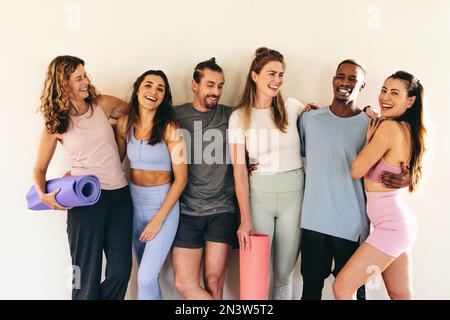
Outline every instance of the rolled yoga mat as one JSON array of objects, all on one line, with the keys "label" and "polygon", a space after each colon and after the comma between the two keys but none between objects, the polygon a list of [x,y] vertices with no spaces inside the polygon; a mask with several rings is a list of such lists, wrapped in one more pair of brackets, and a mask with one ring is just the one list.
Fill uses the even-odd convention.
[{"label": "rolled yoga mat", "polygon": [[268,279],[269,257],[269,236],[265,234],[254,234],[250,236],[251,251],[240,249],[240,300],[268,300]]},{"label": "rolled yoga mat", "polygon": [[[61,189],[56,195],[55,200],[61,205],[67,207],[75,207],[93,205],[98,201],[101,193],[101,188],[99,179],[93,175],[85,175],[81,176],[70,176],[49,180],[46,183],[46,192],[49,193],[54,191],[60,188]],[[49,210],[50,208],[46,204],[42,203],[34,186],[32,186],[26,196],[29,210]]]}]

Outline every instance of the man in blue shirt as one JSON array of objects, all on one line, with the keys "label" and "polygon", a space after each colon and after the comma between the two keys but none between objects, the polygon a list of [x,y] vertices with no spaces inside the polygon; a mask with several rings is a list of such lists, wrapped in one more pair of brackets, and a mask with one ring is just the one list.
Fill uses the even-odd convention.
[{"label": "man in blue shirt", "polygon": [[[368,237],[370,225],[365,208],[365,197],[362,180],[353,180],[350,174],[352,162],[364,145],[366,132],[370,117],[356,106],[356,102],[359,94],[365,85],[365,69],[353,60],[344,60],[339,64],[332,82],[334,97],[331,105],[304,113],[298,124],[301,141],[301,153],[306,159],[306,180],[301,223],[302,233],[301,256],[301,271],[303,278],[303,289],[302,300],[321,300],[324,281],[331,273],[336,276],[359,246]],[[404,180],[401,175],[387,178],[394,181],[391,187],[400,187],[409,179],[403,171]],[[357,299],[365,299],[365,290],[363,285],[357,292]],[[335,267],[331,270],[333,260]]]}]

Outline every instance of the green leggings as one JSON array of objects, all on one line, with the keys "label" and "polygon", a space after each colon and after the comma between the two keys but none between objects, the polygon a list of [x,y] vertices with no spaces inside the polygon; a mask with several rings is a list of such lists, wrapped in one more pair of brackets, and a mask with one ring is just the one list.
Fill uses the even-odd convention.
[{"label": "green leggings", "polygon": [[305,178],[303,169],[298,169],[293,171],[278,173],[269,175],[254,173],[250,178],[250,203],[253,228],[255,233],[269,234],[270,238],[270,247],[274,252],[270,255],[273,256],[274,287],[282,287],[288,285],[292,279],[293,271],[299,254],[300,246],[300,227],[301,211],[304,189],[304,182]]}]

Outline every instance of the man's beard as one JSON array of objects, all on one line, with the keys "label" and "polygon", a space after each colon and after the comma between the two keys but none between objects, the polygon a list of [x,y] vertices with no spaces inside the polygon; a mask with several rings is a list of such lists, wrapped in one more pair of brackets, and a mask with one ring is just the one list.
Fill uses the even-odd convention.
[{"label": "man's beard", "polygon": [[[205,108],[210,109],[212,109],[216,107],[219,101],[219,97],[215,95],[208,95],[207,97],[206,95],[204,102]],[[209,97],[216,98],[216,102],[212,103],[208,103],[208,99]]]}]

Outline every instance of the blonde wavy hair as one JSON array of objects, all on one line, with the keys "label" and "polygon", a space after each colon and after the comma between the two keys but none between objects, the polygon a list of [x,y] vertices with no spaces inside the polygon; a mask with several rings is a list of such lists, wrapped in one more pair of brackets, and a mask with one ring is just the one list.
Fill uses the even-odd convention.
[{"label": "blonde wavy hair", "polygon": [[[51,134],[58,133],[65,133],[68,129],[70,121],[70,110],[72,106],[69,98],[68,85],[70,77],[80,64],[84,66],[85,62],[81,59],[73,56],[64,55],[66,56],[59,56],[52,60],[48,67],[47,73],[41,97],[41,103],[39,110],[43,115],[46,127]],[[88,89],[89,96],[85,100],[91,107],[95,98],[99,95],[94,86],[89,82]]]}]

